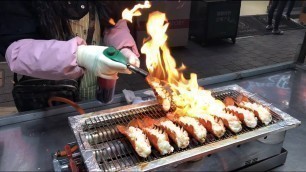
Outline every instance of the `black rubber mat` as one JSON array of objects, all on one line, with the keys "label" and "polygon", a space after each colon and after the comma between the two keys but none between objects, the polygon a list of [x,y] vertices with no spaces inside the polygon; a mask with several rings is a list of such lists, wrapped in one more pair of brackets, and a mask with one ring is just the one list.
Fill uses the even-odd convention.
[{"label": "black rubber mat", "polygon": [[[284,18],[283,17],[280,23],[279,28],[283,30],[289,30],[302,29],[305,28],[301,25],[296,23],[291,20],[287,20]],[[267,15],[255,15],[257,16],[252,16],[261,23],[262,23],[262,25],[266,26],[268,18]],[[274,20],[273,21],[274,23]]]},{"label": "black rubber mat", "polygon": [[[238,37],[250,36],[259,35],[271,34],[271,31],[266,31],[265,26],[266,28],[267,22],[267,15],[255,15],[251,16],[241,16],[239,20],[238,33]],[[291,20],[287,20],[284,18],[282,18],[279,28],[282,30],[286,31],[287,30],[292,30],[301,29],[305,28],[305,27]]]},{"label": "black rubber mat", "polygon": [[238,37],[251,36],[255,35],[259,35],[264,34],[265,30],[265,26],[264,28],[261,23],[258,21],[252,16],[242,16],[239,18],[238,33]]}]

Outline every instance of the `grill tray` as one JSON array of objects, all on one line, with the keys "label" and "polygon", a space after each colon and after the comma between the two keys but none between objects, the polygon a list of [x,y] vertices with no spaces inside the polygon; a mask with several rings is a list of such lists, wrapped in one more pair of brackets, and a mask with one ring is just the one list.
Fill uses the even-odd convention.
[{"label": "grill tray", "polygon": [[[236,134],[227,129],[223,137],[219,138],[214,137],[211,133],[207,133],[206,142],[202,144],[191,138],[189,146],[184,149],[179,149],[175,144],[171,144],[174,148],[173,154],[161,156],[157,150],[152,147],[152,152],[149,157],[143,158],[137,155],[127,138],[118,132],[115,125],[127,125],[129,121],[138,117],[149,116],[153,118],[159,118],[167,115],[156,102],[145,103],[145,105],[134,105],[103,111],[88,114],[80,116],[70,117],[69,120],[72,128],[76,136],[79,146],[87,167],[90,171],[100,170],[105,171],[134,170],[149,170],[166,165],[183,161],[189,160],[198,156],[204,156],[217,150],[233,144],[241,143],[252,138],[254,139],[258,137],[273,131],[273,126],[278,130],[291,128],[299,124],[300,122],[281,111],[264,102],[255,96],[243,90],[242,87],[234,86],[222,87],[218,89],[212,90],[212,95],[216,98],[222,100],[227,96],[236,97],[241,93],[247,96],[251,100],[268,107],[272,113],[273,119],[271,123],[267,126],[258,121],[257,127],[253,129],[248,128],[244,125],[242,131]],[[211,149],[213,145],[220,148],[215,149]],[[264,128],[264,132],[259,132]],[[203,150],[199,152],[195,150]]]}]

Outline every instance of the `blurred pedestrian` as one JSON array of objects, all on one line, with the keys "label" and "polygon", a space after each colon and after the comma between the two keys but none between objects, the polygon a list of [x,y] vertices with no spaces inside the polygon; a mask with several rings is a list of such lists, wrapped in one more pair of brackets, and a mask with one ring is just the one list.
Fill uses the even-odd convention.
[{"label": "blurred pedestrian", "polygon": [[[272,30],[272,34],[279,35],[281,35],[285,33],[279,29],[279,25],[281,21],[282,17],[282,13],[283,13],[285,7],[288,0],[273,0],[270,9],[269,7],[268,18],[268,25],[266,27],[267,30]],[[272,23],[274,12],[277,7],[277,11],[275,15],[274,20],[275,20],[274,25]]]},{"label": "blurred pedestrian", "polygon": [[269,0],[269,3],[267,7],[267,13],[268,13],[272,3],[272,0]]},{"label": "blurred pedestrian", "polygon": [[285,13],[285,18],[288,20],[290,20],[291,14],[292,11],[296,0],[289,0],[289,2],[286,14]]}]

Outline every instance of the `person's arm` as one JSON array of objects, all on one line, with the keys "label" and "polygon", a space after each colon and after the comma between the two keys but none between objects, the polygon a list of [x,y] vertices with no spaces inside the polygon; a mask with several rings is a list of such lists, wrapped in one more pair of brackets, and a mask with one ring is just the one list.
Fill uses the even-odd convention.
[{"label": "person's arm", "polygon": [[22,39],[11,44],[6,51],[6,58],[10,68],[14,72],[20,74],[38,78],[54,80],[69,79],[75,79],[83,75],[84,71],[82,67],[100,77],[107,79],[116,79],[118,72],[124,73],[127,69],[126,65],[111,60],[102,53],[108,47],[102,46],[85,45],[85,41],[78,37],[76,37],[68,41],[46,40]]},{"label": "person's arm", "polygon": [[14,42],[7,48],[5,57],[10,68],[13,72],[24,75],[45,79],[55,80],[66,79],[75,79],[83,75],[84,71],[77,63],[76,52],[77,54],[77,47],[80,45],[84,45],[86,44],[84,40],[78,37],[76,37],[68,41],[48,40],[44,40],[24,39]]}]

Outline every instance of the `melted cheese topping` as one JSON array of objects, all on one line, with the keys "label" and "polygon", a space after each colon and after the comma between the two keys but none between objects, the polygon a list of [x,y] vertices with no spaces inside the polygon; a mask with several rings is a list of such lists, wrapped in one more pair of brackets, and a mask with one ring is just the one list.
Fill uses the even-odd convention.
[{"label": "melted cheese topping", "polygon": [[186,125],[188,125],[193,126],[195,135],[196,135],[201,143],[205,142],[205,140],[207,132],[205,128],[195,119],[191,117],[185,116],[181,117],[179,117],[179,120]]},{"label": "melted cheese topping", "polygon": [[238,118],[238,117],[227,112],[226,113],[223,109],[223,111],[217,114],[216,115],[216,116],[226,120],[228,123],[229,127],[232,131],[236,133],[241,131],[242,129],[241,121]]},{"label": "melted cheese topping", "polygon": [[248,110],[234,106],[228,106],[227,109],[237,112],[244,115],[244,122],[246,125],[247,126],[251,128],[255,128],[257,124],[257,117],[254,116],[256,115],[252,112]]},{"label": "melted cheese topping", "polygon": [[183,129],[174,124],[172,121],[168,120],[166,121],[161,122],[161,125],[166,128],[167,128],[173,132],[174,134],[175,132],[176,137],[175,139],[178,147],[181,148],[186,148],[189,144],[189,140],[188,133]]},{"label": "melted cheese topping", "polygon": [[147,131],[151,134],[156,136],[158,140],[157,143],[158,146],[161,152],[159,152],[163,155],[173,152],[174,148],[170,145],[169,141],[166,139],[166,135],[163,133],[162,133],[157,129],[152,128],[152,129],[147,128],[146,131]]},{"label": "melted cheese topping", "polygon": [[221,125],[215,121],[214,117],[211,115],[205,114],[203,115],[199,115],[198,117],[205,120],[206,121],[207,121],[211,122],[212,126],[212,129],[214,133],[217,137],[221,137],[225,132],[225,129],[223,125]]},{"label": "melted cheese topping", "polygon": [[246,102],[241,102],[241,105],[251,109],[258,112],[259,117],[262,122],[266,125],[268,125],[272,120],[272,116],[268,109],[264,107],[263,106],[256,103]]},{"label": "melted cheese topping", "polygon": [[130,126],[128,129],[128,135],[131,139],[131,140],[135,141],[135,149],[139,156],[146,158],[151,152],[151,146],[148,139],[145,135],[141,129],[134,127]]}]

